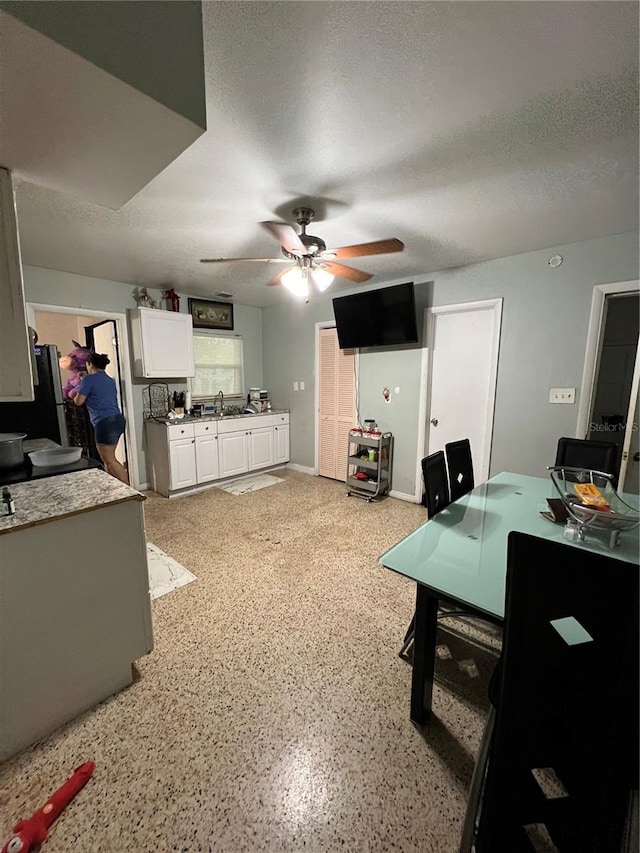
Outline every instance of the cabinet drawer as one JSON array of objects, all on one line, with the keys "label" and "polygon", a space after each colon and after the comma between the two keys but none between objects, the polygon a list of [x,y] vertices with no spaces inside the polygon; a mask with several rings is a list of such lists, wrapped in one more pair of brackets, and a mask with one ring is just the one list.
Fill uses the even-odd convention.
[{"label": "cabinet drawer", "polygon": [[197,437],[204,435],[216,435],[218,431],[218,424],[214,421],[204,421],[204,422],[193,424],[194,431],[194,435]]},{"label": "cabinet drawer", "polygon": [[230,418],[226,419],[222,418],[217,422],[218,434],[225,434],[235,432],[248,432],[250,419],[248,418]]},{"label": "cabinet drawer", "polygon": [[167,433],[169,441],[173,441],[177,439],[188,438],[194,438],[194,423],[186,423],[184,424],[173,424],[167,426]]},{"label": "cabinet drawer", "polygon": [[251,431],[268,427],[273,427],[274,424],[273,415],[265,415],[263,416],[250,416],[245,419],[245,423],[247,430]]},{"label": "cabinet drawer", "polygon": [[275,426],[282,424],[289,424],[289,413],[282,413],[273,415],[273,421]]}]

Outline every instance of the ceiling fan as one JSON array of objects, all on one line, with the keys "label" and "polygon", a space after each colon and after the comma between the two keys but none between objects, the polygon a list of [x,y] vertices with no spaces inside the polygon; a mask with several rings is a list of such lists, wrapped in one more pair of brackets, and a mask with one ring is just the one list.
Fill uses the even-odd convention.
[{"label": "ceiling fan", "polygon": [[306,228],[315,216],[314,210],[307,207],[297,207],[291,212],[300,228],[300,234],[296,233],[292,226],[284,222],[267,221],[259,223],[280,243],[283,258],[226,258],[202,259],[201,263],[248,262],[283,263],[290,266],[280,271],[266,284],[270,286],[282,284],[297,296],[308,298],[310,283],[321,292],[327,289],[336,276],[354,283],[362,283],[372,278],[370,274],[335,261],[363,256],[398,252],[403,250],[405,244],[394,238],[329,249],[321,238],[307,233]]}]

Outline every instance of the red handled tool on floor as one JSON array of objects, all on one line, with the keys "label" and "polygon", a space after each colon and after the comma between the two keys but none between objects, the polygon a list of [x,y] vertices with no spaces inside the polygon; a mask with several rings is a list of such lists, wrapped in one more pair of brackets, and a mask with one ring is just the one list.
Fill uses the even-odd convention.
[{"label": "red handled tool on floor", "polygon": [[86,762],[77,768],[72,775],[47,801],[44,806],[36,811],[29,819],[20,821],[13,829],[14,834],[2,848],[1,853],[27,853],[46,839],[49,829],[62,812],[89,780],[93,774],[95,767],[95,762]]}]

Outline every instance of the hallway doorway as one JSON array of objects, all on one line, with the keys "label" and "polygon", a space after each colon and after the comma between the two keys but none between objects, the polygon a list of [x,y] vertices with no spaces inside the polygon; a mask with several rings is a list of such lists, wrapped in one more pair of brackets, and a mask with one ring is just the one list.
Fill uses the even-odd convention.
[{"label": "hallway doorway", "polygon": [[[121,463],[126,465],[131,486],[137,489],[142,482],[138,469],[133,400],[131,384],[131,369],[129,361],[129,347],[126,315],[98,310],[33,303],[27,303],[28,324],[37,330],[41,342],[54,343],[62,355],[66,355],[74,348],[73,339],[84,345],[91,343],[95,334],[94,329],[101,329],[95,342],[96,351],[106,352],[111,361],[106,372],[116,381],[120,405],[126,420],[125,432],[118,445],[116,456]],[[61,381],[66,382],[66,371],[64,376]],[[114,348],[117,355],[112,359]]]}]

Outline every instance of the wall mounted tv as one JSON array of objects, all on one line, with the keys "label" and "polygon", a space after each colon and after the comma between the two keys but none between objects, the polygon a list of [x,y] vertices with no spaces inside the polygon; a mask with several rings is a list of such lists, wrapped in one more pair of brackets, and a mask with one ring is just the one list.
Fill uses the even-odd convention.
[{"label": "wall mounted tv", "polygon": [[332,298],[339,345],[340,349],[386,346],[418,342],[414,287],[413,282],[345,296]]}]

